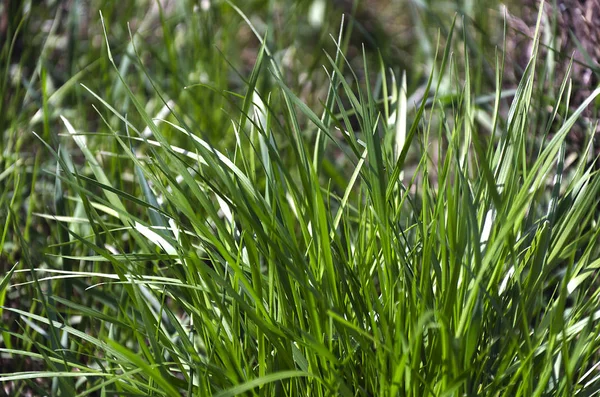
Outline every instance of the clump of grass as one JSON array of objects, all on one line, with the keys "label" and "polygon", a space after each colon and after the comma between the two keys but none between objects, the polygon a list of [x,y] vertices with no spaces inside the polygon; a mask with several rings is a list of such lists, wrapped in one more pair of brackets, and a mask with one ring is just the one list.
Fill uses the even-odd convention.
[{"label": "clump of grass", "polygon": [[[535,54],[516,92],[506,122],[499,123],[502,92],[497,87],[491,114],[478,107],[479,92],[472,91],[468,55],[464,55],[464,81],[457,78],[451,27],[445,50],[437,55],[438,72],[431,75],[423,92],[433,92],[418,103],[408,103],[405,78],[398,79],[381,65],[377,84],[358,78],[344,56],[340,32],[326,68],[330,84],[319,115],[289,89],[280,61],[263,38],[254,67],[240,92],[220,92],[231,104],[231,125],[218,133],[202,134],[184,113],[184,108],[155,92],[166,110],[156,118],[127,84],[127,76],[119,73],[117,83],[135,115],[122,112],[91,88],[83,87],[96,101],[105,124],[99,128],[114,149],[98,153],[96,138],[79,130],[77,117],[61,117],[63,131],[78,151],[47,149],[55,155],[56,167],[45,169],[56,179],[55,211],[35,214],[52,220],[60,243],[49,248],[58,266],[39,267],[33,259],[15,217],[9,221],[23,248],[21,263],[2,279],[0,291],[5,291],[15,271],[28,274],[36,303],[31,309],[8,307],[3,309],[19,316],[20,333],[5,328],[3,354],[41,362],[43,370],[1,374],[1,382],[29,382],[48,377],[54,395],[138,395],[385,396],[389,395],[588,396],[598,391],[599,302],[595,269],[599,268],[597,214],[600,178],[582,162],[567,170],[564,166],[564,138],[583,110],[600,93],[597,89],[535,156],[531,156],[529,132],[536,59]],[[140,62],[136,65],[150,87],[157,87]],[[108,61],[119,71],[107,38]],[[214,136],[229,136],[229,149]],[[481,119],[493,134],[484,138]],[[362,76],[372,75],[365,60]]]}]

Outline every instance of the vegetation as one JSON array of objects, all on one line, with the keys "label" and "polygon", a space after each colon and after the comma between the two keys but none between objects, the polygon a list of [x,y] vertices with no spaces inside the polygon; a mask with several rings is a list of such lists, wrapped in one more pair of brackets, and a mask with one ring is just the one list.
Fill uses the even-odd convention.
[{"label": "vegetation", "polygon": [[[110,3],[73,1],[71,10],[41,4],[6,2],[5,11],[17,16],[6,28],[0,69],[4,102],[0,102],[0,184],[0,265],[6,273],[0,282],[0,384],[7,395],[126,396],[593,396],[600,390],[599,235],[600,176],[588,158],[567,151],[568,136],[600,93],[599,87],[575,110],[569,104],[572,88],[568,78],[545,91],[553,57],[539,57],[541,16],[534,34],[533,54],[515,91],[503,85],[503,53],[491,50],[477,26],[491,21],[490,12],[448,19],[448,11],[413,5],[417,39],[410,65],[390,64],[402,50],[382,42],[382,51],[359,44],[373,36],[355,13],[340,21],[340,10],[325,2],[203,2]],[[591,146],[595,126],[587,124],[586,145]]]}]

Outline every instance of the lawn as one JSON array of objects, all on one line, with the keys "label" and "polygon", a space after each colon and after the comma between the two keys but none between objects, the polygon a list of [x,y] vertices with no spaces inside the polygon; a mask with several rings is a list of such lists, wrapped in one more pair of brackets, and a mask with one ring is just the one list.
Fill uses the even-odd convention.
[{"label": "lawn", "polygon": [[159,1],[4,1],[0,10],[0,396],[592,396],[600,393],[600,210],[600,179],[595,149],[599,87],[580,88],[576,72],[593,67],[556,50],[557,28],[549,12],[536,12],[524,65],[517,65],[510,39],[516,35],[498,2],[369,0]]}]

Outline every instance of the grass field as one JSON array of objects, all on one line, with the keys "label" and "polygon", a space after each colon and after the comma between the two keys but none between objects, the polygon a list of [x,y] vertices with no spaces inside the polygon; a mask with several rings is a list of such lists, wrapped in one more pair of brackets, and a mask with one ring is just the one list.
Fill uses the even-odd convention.
[{"label": "grass field", "polygon": [[[0,395],[23,396],[589,396],[600,394],[599,200],[600,177],[590,153],[596,127],[590,115],[600,91],[598,87],[580,104],[569,103],[576,86],[552,74],[559,57],[551,55],[552,35],[544,24],[534,30],[532,57],[517,82],[505,78],[504,52],[492,43],[503,35],[502,15],[496,2],[294,1],[116,1],[20,2],[11,0],[0,6],[0,257]],[[585,137],[581,151],[574,151],[568,143],[575,128]]]}]

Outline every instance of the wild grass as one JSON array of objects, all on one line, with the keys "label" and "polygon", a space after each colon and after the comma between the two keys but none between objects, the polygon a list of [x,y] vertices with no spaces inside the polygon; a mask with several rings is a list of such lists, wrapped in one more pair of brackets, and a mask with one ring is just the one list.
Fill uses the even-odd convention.
[{"label": "wild grass", "polygon": [[[360,70],[347,59],[347,24],[333,34],[323,60],[325,84],[320,102],[300,93],[283,53],[277,51],[276,31],[264,29],[233,4],[223,4],[228,16],[245,24],[259,45],[251,70],[228,76],[227,59],[200,43],[189,42],[189,50],[202,52],[198,63],[182,49],[165,21],[164,33],[168,68],[154,70],[141,36],[131,33],[131,43],[117,49],[111,42],[111,28],[103,17],[102,56],[94,63],[111,89],[105,90],[97,79],[73,77],[64,84],[76,86],[77,111],[53,113],[60,88],[49,95],[50,79],[42,64],[39,71],[41,131],[8,134],[18,141],[38,140],[44,147],[33,161],[21,157],[22,146],[5,145],[1,211],[5,214],[0,252],[19,252],[0,284],[3,314],[0,382],[15,395],[27,391],[36,395],[251,396],[593,396],[600,390],[597,361],[600,342],[598,215],[600,176],[584,161],[565,167],[565,139],[582,112],[600,93],[598,88],[579,109],[559,119],[558,106],[568,100],[569,80],[560,84],[548,125],[556,130],[540,147],[528,135],[538,110],[536,51],[505,113],[501,56],[495,57],[495,92],[483,92],[484,85],[473,81],[471,53],[451,22],[447,35],[437,37],[431,69],[418,102],[409,96],[407,78],[364,50]],[[47,227],[49,236],[43,249],[31,241],[31,226]],[[182,72],[185,61],[206,68],[207,82]],[[212,26],[208,17],[198,30]]]}]

